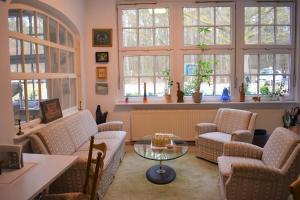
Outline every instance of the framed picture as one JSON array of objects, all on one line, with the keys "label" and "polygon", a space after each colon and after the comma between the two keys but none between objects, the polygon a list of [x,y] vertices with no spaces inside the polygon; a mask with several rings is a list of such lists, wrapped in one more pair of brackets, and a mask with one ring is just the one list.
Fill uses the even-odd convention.
[{"label": "framed picture", "polygon": [[96,62],[102,63],[107,62],[109,62],[109,56],[108,52],[96,52],[95,54]]},{"label": "framed picture", "polygon": [[96,95],[107,95],[108,93],[108,83],[96,83],[95,87],[95,91]]},{"label": "framed picture", "polygon": [[96,67],[96,80],[105,81],[107,80],[107,67]]},{"label": "framed picture", "polygon": [[43,123],[47,123],[55,120],[62,117],[63,116],[62,113],[60,103],[58,98],[54,99],[53,99],[42,101],[40,103],[40,107],[42,115],[42,121]]},{"label": "framed picture", "polygon": [[112,29],[93,29],[92,35],[93,41],[93,47],[112,47]]}]

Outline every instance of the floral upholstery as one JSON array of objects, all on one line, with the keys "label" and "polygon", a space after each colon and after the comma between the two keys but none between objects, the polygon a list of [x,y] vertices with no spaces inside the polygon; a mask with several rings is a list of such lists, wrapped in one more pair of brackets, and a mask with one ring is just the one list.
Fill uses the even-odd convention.
[{"label": "floral upholstery", "polygon": [[220,108],[217,112],[216,116],[213,123],[200,123],[195,126],[196,130],[198,131],[198,135],[195,142],[196,146],[196,153],[197,157],[200,157],[213,162],[217,162],[217,157],[223,155],[223,145],[228,142],[233,141],[238,141],[243,142],[252,143],[253,137],[253,133],[257,114],[249,111],[240,110],[225,108]]},{"label": "floral upholstery", "polygon": [[[235,142],[231,142],[224,145],[224,155],[219,157],[218,158],[220,181],[219,181],[221,192],[223,199],[232,200],[270,200],[268,199],[279,200],[287,199],[289,195],[289,185],[299,176],[300,170],[300,136],[287,129],[280,127],[274,130],[269,139],[266,145],[263,149],[250,144]],[[273,146],[277,148],[276,152],[271,146]],[[273,159],[278,157],[278,159]]]}]

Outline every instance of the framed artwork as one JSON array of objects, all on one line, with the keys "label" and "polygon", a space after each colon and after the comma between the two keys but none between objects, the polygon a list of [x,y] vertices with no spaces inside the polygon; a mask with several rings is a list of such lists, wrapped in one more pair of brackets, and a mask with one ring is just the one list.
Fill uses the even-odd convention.
[{"label": "framed artwork", "polygon": [[42,121],[43,123],[47,123],[55,120],[62,117],[63,116],[62,113],[60,103],[58,98],[54,98],[56,99],[52,99],[43,101],[40,102],[40,107],[42,115]]},{"label": "framed artwork", "polygon": [[96,67],[96,80],[105,81],[107,80],[107,67]]},{"label": "framed artwork", "polygon": [[93,29],[92,32],[92,36],[93,40],[92,45],[93,43],[93,47],[112,47],[112,29]]},{"label": "framed artwork", "polygon": [[109,56],[108,52],[96,52],[95,54],[96,62],[102,63],[109,62]]},{"label": "framed artwork", "polygon": [[96,83],[95,87],[95,91],[96,95],[107,95],[108,93],[108,83]]}]

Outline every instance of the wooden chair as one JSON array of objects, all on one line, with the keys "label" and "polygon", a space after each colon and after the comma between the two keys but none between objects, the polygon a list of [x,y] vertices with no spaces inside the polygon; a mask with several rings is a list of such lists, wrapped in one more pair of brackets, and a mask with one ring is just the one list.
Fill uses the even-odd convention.
[{"label": "wooden chair", "polygon": [[[103,162],[106,155],[106,153],[107,147],[105,143],[95,144],[94,143],[94,136],[91,136],[89,151],[87,164],[86,175],[85,181],[82,193],[78,192],[67,193],[57,194],[48,194],[41,197],[41,200],[95,200],[97,196],[96,194],[97,190],[98,183],[103,171],[104,162]],[[97,158],[95,159],[92,157],[93,153],[93,149],[96,149],[101,151],[97,153]],[[90,179],[91,181],[92,179],[92,184],[90,189],[90,193],[88,193],[88,188]],[[95,171],[93,174],[92,169],[92,164],[95,164]]]},{"label": "wooden chair", "polygon": [[299,178],[291,184],[290,187],[291,192],[294,200],[300,200],[300,178]]}]

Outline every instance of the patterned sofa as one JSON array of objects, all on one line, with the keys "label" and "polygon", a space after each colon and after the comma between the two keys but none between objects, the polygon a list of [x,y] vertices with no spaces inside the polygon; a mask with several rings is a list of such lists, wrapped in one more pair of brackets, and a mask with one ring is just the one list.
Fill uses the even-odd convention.
[{"label": "patterned sofa", "polygon": [[[83,110],[65,118],[54,121],[45,127],[41,129],[36,133],[29,136],[32,148],[34,153],[69,155],[77,155],[79,158],[76,163],[50,186],[49,192],[52,193],[77,192],[82,190],[84,182],[89,148],[89,139],[93,134],[95,137],[95,143],[105,142],[107,146],[107,152],[104,161],[104,169],[99,186],[98,191],[99,198],[102,199],[109,186],[113,180],[114,176],[125,153],[125,144],[126,132],[122,131],[123,123],[118,121],[101,124],[97,126],[91,113],[87,110]],[[96,157],[96,151],[94,151]]]}]

